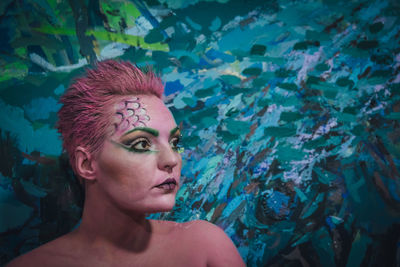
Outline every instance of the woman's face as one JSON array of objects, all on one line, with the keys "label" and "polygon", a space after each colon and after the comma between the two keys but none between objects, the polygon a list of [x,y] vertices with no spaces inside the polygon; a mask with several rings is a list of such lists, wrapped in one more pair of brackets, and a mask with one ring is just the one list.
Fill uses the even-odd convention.
[{"label": "woman's face", "polygon": [[96,175],[98,187],[103,195],[115,205],[122,209],[142,213],[158,212],[171,210],[175,203],[175,197],[179,186],[182,160],[179,151],[180,131],[171,113],[161,100],[155,96],[143,95],[123,97],[113,108],[114,113],[113,120],[113,133],[105,142],[102,150],[96,159],[97,165]]}]

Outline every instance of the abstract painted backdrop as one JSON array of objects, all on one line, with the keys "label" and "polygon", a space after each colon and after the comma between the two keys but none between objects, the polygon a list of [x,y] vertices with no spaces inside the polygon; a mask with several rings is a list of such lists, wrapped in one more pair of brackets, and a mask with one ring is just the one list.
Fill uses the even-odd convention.
[{"label": "abstract painted backdrop", "polygon": [[305,0],[301,1],[285,0],[242,1],[234,0],[85,0],[2,0],[0,7],[0,264],[5,263],[18,255],[73,229],[79,222],[83,197],[61,148],[61,142],[54,127],[60,106],[58,100],[73,78],[96,61],[111,58],[129,60],[141,66],[152,64],[165,82],[166,94],[165,101],[184,130],[184,145],[182,178],[184,183],[177,196],[177,204],[173,212],[151,215],[156,218],[180,221],[203,219],[219,225],[231,238],[249,266],[400,266],[400,3],[395,0]]}]

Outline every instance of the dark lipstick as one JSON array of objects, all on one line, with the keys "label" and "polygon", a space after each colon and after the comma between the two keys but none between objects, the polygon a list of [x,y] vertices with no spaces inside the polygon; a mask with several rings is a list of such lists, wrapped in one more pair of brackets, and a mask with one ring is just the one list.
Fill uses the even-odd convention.
[{"label": "dark lipstick", "polygon": [[158,188],[160,188],[166,190],[171,190],[175,189],[175,188],[177,184],[176,180],[173,178],[169,178],[167,179],[162,183],[156,186]]}]

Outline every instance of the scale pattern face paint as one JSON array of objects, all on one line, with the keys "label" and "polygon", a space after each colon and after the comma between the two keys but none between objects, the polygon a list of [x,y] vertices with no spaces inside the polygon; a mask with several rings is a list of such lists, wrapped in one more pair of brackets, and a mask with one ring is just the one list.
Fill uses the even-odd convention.
[{"label": "scale pattern face paint", "polygon": [[150,118],[147,114],[147,110],[146,110],[138,97],[133,97],[133,98],[122,100],[117,106],[117,110],[115,115],[115,119],[114,123],[115,131],[114,133],[121,135],[127,131],[137,127],[146,127],[146,122],[150,120]]}]

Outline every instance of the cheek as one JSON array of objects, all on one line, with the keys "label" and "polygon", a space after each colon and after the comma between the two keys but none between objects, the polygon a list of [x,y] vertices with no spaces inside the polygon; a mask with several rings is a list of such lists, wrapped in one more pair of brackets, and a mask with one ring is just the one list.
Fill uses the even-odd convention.
[{"label": "cheek", "polygon": [[125,155],[124,157],[117,157],[111,158],[106,161],[101,162],[99,170],[99,177],[100,182],[109,184],[113,184],[121,186],[133,186],[137,187],[137,185],[144,183],[146,179],[146,170],[144,162],[147,162],[138,158],[140,157],[134,158]]},{"label": "cheek", "polygon": [[179,160],[177,165],[175,169],[176,173],[180,176],[181,174],[182,164],[182,160],[181,156],[179,156]]}]

